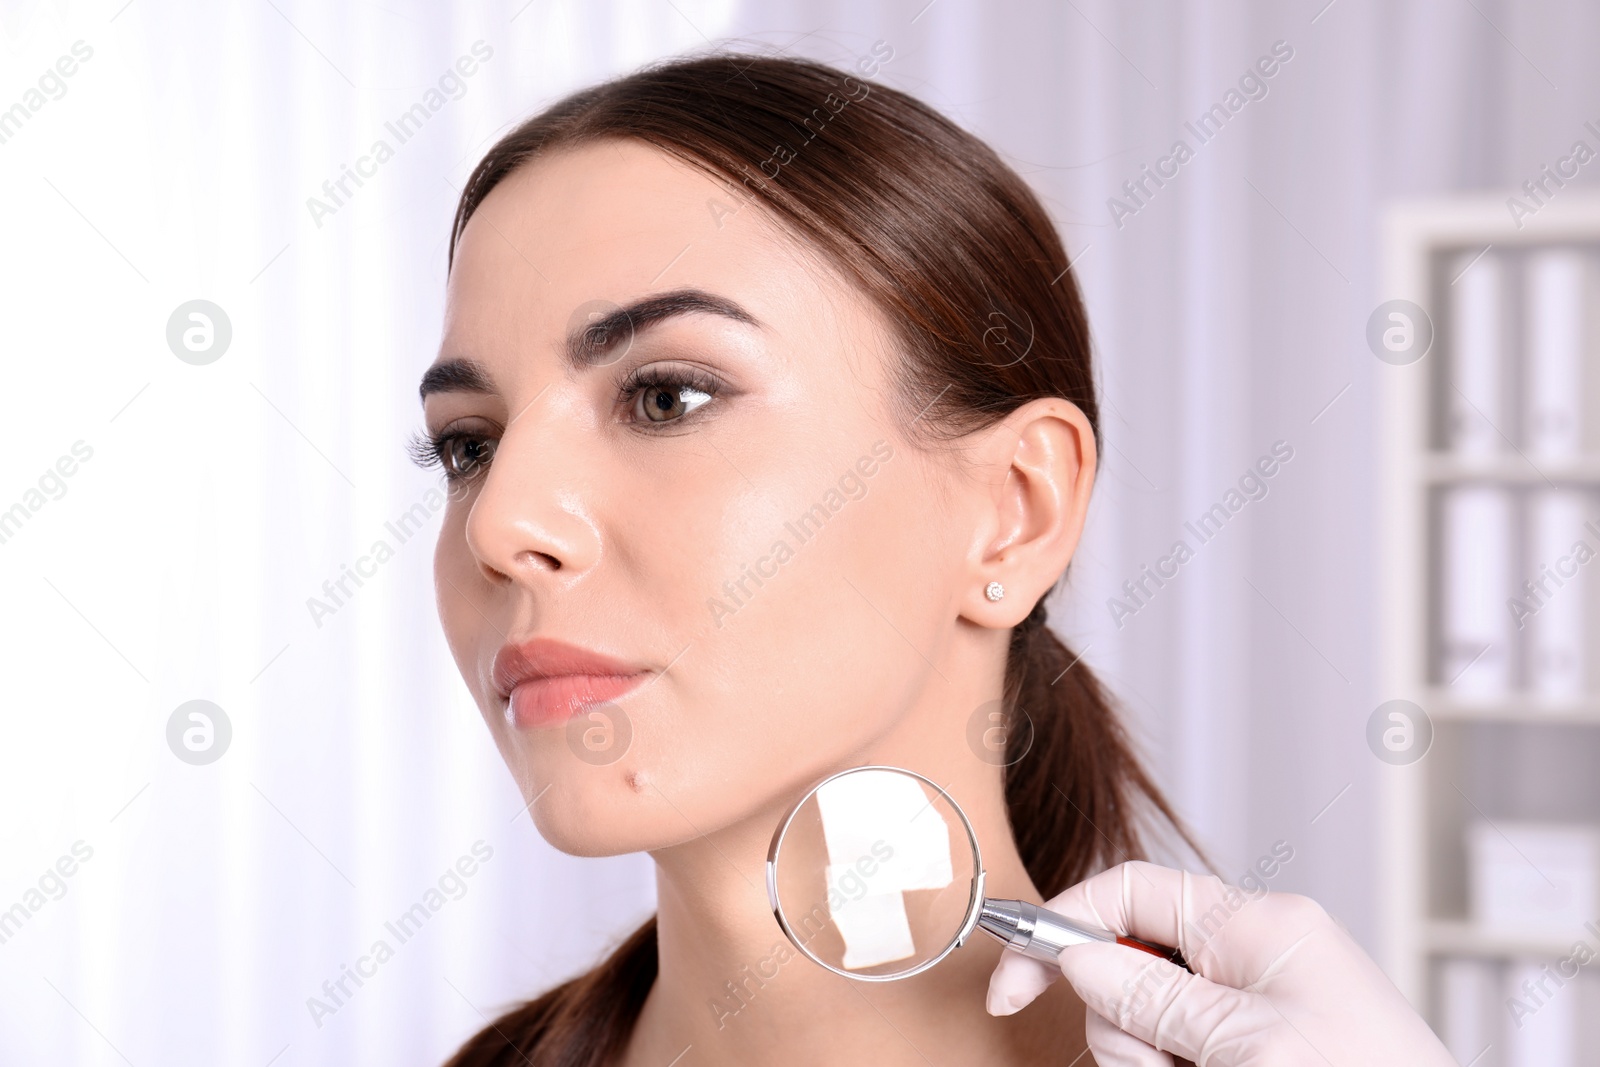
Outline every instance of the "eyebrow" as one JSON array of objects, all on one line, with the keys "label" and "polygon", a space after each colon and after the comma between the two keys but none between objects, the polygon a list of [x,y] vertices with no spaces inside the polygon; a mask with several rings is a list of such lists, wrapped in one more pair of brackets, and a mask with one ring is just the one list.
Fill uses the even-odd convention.
[{"label": "eyebrow", "polygon": [[[585,369],[601,362],[615,350],[626,346],[641,332],[666,320],[689,314],[710,314],[760,329],[762,324],[742,306],[731,300],[698,289],[686,288],[645,298],[601,315],[573,330],[565,340],[564,353],[566,364],[575,369]],[[458,358],[435,364],[424,373],[419,388],[421,400],[440,392],[494,393],[493,380],[483,365],[470,359]]]}]

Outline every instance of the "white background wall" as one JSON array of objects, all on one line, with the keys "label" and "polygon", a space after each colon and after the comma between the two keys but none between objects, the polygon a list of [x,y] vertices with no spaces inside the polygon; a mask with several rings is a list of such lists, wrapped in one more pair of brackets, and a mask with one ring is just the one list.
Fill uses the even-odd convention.
[{"label": "white background wall", "polygon": [[[881,80],[920,95],[996,145],[1044,195],[1077,261],[1098,343],[1108,449],[1089,534],[1055,622],[1123,696],[1161,779],[1229,872],[1286,838],[1297,851],[1277,886],[1316,894],[1370,946],[1376,930],[1376,775],[1362,729],[1376,703],[1375,390],[1384,368],[1365,348],[1382,204],[1396,197],[1521,184],[1600,120],[1600,7],[1577,0],[1346,0],[1281,3],[1080,2],[665,0],[479,3],[0,2],[0,109],[12,106],[80,39],[94,53],[0,150],[1,511],[20,501],[79,440],[94,452],[0,549],[0,909],[18,902],[78,840],[94,854],[0,951],[0,1061],[8,1063],[434,1064],[497,1009],[578,969],[653,907],[647,859],[571,860],[539,841],[446,654],[430,600],[431,527],[402,545],[383,530],[433,484],[401,452],[417,420],[414,386],[438,339],[449,221],[460,181],[500,131],[558,95],[658,57],[731,37],[847,65],[881,39],[896,52]],[[1117,627],[1105,602],[1281,439],[1295,458],[1147,607]],[[1115,226],[1105,201],[1157,157],[1279,39],[1294,57],[1144,208]],[[425,928],[319,1028],[305,1004],[480,839],[494,854]],[[315,221],[305,203],[480,39],[494,56],[339,212]],[[164,338],[169,314],[196,297],[220,304],[233,324],[229,351],[207,367],[176,360]],[[164,734],[175,707],[195,698],[221,705],[234,731],[224,757],[200,768],[175,759]],[[334,614],[314,621],[305,602],[383,536],[398,551]]]}]

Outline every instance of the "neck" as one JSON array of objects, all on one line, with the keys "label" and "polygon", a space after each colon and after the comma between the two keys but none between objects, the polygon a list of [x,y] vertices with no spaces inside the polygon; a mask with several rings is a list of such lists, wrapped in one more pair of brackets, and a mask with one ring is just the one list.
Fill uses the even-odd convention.
[{"label": "neck", "polygon": [[[908,979],[878,983],[856,981],[828,971],[796,950],[777,925],[767,898],[765,864],[770,839],[784,812],[781,804],[727,828],[651,854],[657,863],[659,971],[629,1045],[626,1064],[693,1064],[859,1062],[866,1049],[879,1067],[934,1062],[1037,1063],[1082,1049],[1083,1008],[1063,981],[1018,1015],[995,1019],[984,1010],[988,981],[1003,949],[980,930],[933,968]],[[969,816],[982,848],[988,896],[1043,902],[1018,854],[1005,809],[1001,768],[972,756],[962,731],[928,730],[925,723],[902,738],[889,737],[845,766],[872,763],[905,766],[938,781]],[[931,735],[954,739],[943,751],[927,740]]]}]

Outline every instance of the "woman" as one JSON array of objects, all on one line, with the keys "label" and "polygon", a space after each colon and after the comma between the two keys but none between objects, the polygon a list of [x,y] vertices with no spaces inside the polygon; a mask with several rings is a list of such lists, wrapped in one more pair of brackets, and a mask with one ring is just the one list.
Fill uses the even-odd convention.
[{"label": "woman", "polygon": [[[440,615],[453,653],[542,834],[564,852],[598,856],[646,849],[656,861],[659,913],[595,969],[494,1020],[452,1064],[1033,1063],[1079,1061],[1087,1033],[1108,1055],[1162,1055],[1115,1029],[1107,1015],[1135,1028],[1151,997],[1087,1010],[1072,986],[1008,962],[989,1001],[998,1014],[1039,999],[1015,1018],[987,1012],[983,992],[1002,950],[981,938],[910,981],[864,986],[807,963],[783,943],[764,894],[763,859],[774,826],[797,796],[826,773],[867,762],[906,766],[940,781],[974,820],[994,896],[1041,900],[1141,851],[1148,820],[1182,829],[1134,755],[1100,684],[1045,625],[1045,599],[1073,557],[1089,502],[1099,446],[1087,324],[1065,251],[1035,196],[992,151],[910,97],[823,66],[794,60],[723,55],[675,62],[575,94],[505,136],[478,165],[462,195],[453,232],[445,340],[422,385],[427,431],[417,450],[456,483],[435,558]],[[1100,877],[1060,905],[1089,909]]]}]

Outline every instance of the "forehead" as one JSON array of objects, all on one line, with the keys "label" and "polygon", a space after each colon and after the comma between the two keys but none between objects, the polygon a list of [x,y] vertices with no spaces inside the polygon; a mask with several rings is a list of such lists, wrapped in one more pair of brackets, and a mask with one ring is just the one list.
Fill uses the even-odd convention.
[{"label": "forehead", "polygon": [[476,333],[484,324],[566,333],[572,319],[602,302],[626,303],[648,293],[691,287],[732,296],[761,317],[807,297],[829,297],[836,304],[844,286],[816,253],[786,232],[747,192],[638,141],[610,140],[552,152],[508,175],[481,203],[462,232],[450,278],[447,334]]}]

